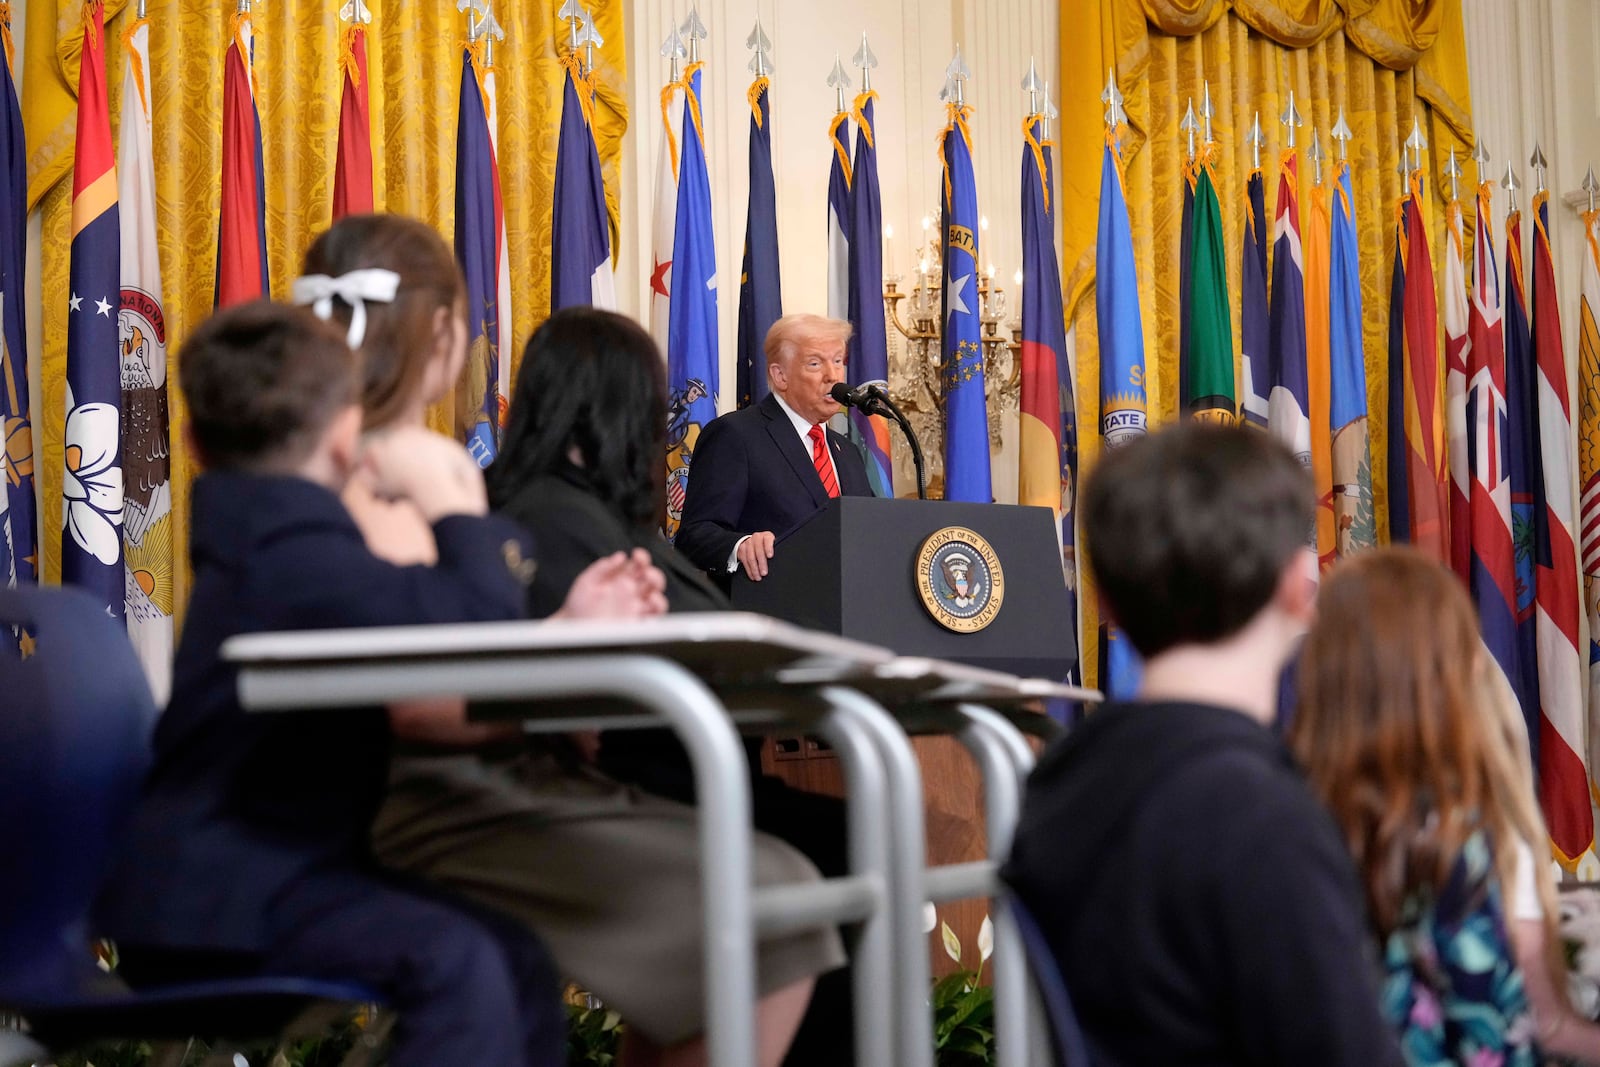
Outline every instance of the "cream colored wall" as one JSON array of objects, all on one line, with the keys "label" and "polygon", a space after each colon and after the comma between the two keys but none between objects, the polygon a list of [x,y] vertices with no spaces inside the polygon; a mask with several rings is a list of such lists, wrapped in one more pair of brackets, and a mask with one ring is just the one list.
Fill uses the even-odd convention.
[{"label": "cream colored wall", "polygon": [[[938,94],[957,42],[973,74],[966,99],[977,108],[972,123],[979,209],[991,222],[981,256],[995,266],[1013,315],[1020,309],[1010,279],[1020,265],[1019,201],[1022,117],[1028,103],[1020,88],[1031,55],[1052,82],[1057,65],[1057,5],[1039,0],[702,0],[699,10],[711,36],[704,46],[705,120],[718,258],[722,407],[732,404],[738,271],[742,254],[746,212],[749,54],[744,45],[758,13],[774,45],[772,82],[773,148],[785,310],[825,309],[824,217],[830,159],[826,131],[835,107],[835,93],[825,85],[836,51],[848,66],[865,30],[879,61],[872,83],[878,94],[878,150],[884,218],[895,234],[886,252],[886,273],[912,274],[921,216],[936,213],[941,172],[935,149],[945,115]],[[688,13],[685,0],[634,2],[628,28],[631,120],[623,164],[622,204],[626,220],[620,252],[618,292],[622,310],[635,315],[647,306],[649,236],[655,161],[661,134],[659,92],[668,68],[657,52],[672,23]],[[996,498],[1016,500],[1015,415],[1005,422],[1005,446],[993,457]]]}]

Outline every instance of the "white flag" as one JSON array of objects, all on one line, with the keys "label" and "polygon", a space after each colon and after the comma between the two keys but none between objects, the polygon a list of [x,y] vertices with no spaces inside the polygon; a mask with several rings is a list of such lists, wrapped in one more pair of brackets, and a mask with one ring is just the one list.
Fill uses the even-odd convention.
[{"label": "white flag", "polygon": [[676,226],[676,212],[678,192],[678,166],[682,140],[682,118],[684,94],[681,82],[668,86],[663,112],[665,120],[662,140],[659,149],[652,224],[652,251],[649,279],[650,291],[649,328],[665,361],[667,351],[671,285],[671,272]]},{"label": "white flag", "polygon": [[119,321],[122,384],[126,617],[130,638],[143,664],[158,705],[164,704],[170,691],[173,644],[173,579],[169,429],[167,393],[166,333],[156,233],[147,25],[140,25],[130,39],[123,81],[118,172],[121,234],[121,302]]}]

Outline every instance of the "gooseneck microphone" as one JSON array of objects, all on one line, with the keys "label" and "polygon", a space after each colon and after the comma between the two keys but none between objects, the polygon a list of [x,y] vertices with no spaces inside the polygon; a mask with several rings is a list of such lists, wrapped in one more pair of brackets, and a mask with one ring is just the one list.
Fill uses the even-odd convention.
[{"label": "gooseneck microphone", "polygon": [[886,390],[878,382],[870,382],[851,389],[841,382],[834,385],[830,391],[831,397],[843,406],[856,408],[866,414],[886,417],[897,423],[908,442],[912,455],[917,481],[918,499],[926,499],[924,460],[919,442],[907,419],[890,398]]}]

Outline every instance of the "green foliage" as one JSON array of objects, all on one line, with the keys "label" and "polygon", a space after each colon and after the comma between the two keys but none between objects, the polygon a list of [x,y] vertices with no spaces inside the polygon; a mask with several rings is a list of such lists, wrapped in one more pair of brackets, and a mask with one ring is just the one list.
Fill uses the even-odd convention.
[{"label": "green foliage", "polygon": [[934,1019],[935,1054],[938,1067],[983,1067],[994,1062],[993,995],[992,987],[979,984],[979,973],[962,970],[935,982],[931,996]]},{"label": "green foliage", "polygon": [[612,1067],[617,1055],[622,1028],[619,1014],[600,1005],[591,1006],[587,1003],[575,1003],[570,998],[566,1004],[568,1021],[566,1045],[566,1060],[569,1067]]}]

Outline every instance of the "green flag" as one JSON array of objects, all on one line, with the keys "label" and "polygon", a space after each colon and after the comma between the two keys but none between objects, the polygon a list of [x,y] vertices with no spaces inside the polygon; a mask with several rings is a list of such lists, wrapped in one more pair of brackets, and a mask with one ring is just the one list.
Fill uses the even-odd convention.
[{"label": "green flag", "polygon": [[1189,370],[1186,395],[1182,398],[1184,415],[1230,425],[1236,422],[1234,358],[1221,212],[1208,164],[1199,167],[1195,185],[1191,258],[1187,272],[1190,319],[1185,362]]}]

